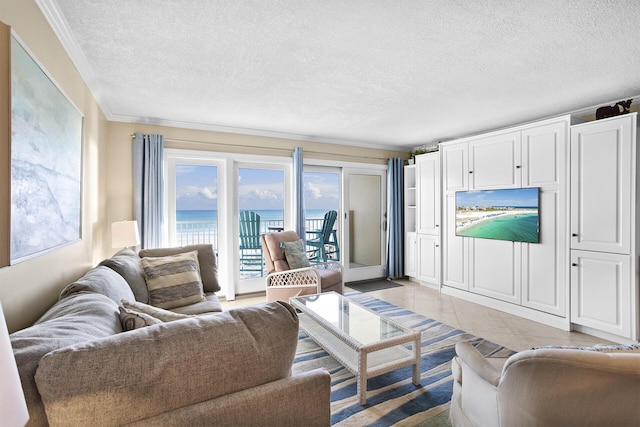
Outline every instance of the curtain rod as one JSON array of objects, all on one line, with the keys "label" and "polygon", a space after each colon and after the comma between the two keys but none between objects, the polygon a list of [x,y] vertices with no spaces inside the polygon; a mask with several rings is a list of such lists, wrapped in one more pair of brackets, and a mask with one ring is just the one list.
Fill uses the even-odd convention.
[{"label": "curtain rod", "polygon": [[[368,159],[381,161],[382,160],[387,160],[386,158],[357,155],[341,154],[337,154],[320,151],[303,150],[304,153],[328,156],[332,156],[338,158]],[[221,142],[211,142],[194,140],[190,140],[170,138],[164,138],[165,141],[181,143],[198,144],[206,145],[210,146],[215,145],[220,146],[237,148],[240,145]],[[275,151],[290,154],[293,152],[293,148],[280,148],[256,146],[246,146],[244,147]],[[132,133],[131,138],[136,137]]]}]

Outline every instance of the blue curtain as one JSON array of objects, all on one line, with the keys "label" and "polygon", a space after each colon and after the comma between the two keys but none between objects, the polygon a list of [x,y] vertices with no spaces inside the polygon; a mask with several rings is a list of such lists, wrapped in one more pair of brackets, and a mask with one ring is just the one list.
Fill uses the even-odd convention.
[{"label": "blue curtain", "polygon": [[388,162],[388,180],[387,187],[388,191],[387,200],[387,260],[386,264],[387,276],[390,279],[402,278],[404,275],[404,241],[403,188],[404,170],[403,166],[404,162],[402,158],[391,158]]},{"label": "blue curtain", "polygon": [[296,147],[293,152],[293,165],[294,193],[293,197],[294,209],[294,219],[295,231],[302,240],[305,241],[305,223],[304,200],[303,173],[303,152],[302,147]]},{"label": "blue curtain", "polygon": [[133,195],[134,217],[138,222],[140,234],[141,248],[156,248],[162,246],[163,216],[164,211],[163,200],[163,135],[135,133],[133,143]]}]

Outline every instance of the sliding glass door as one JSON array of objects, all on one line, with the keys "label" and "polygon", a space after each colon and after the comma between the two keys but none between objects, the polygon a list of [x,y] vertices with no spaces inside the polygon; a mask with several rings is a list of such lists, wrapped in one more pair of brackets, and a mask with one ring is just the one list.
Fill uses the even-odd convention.
[{"label": "sliding glass door", "polygon": [[266,273],[263,252],[259,237],[263,233],[283,231],[285,223],[285,213],[289,204],[286,201],[288,193],[286,184],[289,173],[285,167],[276,165],[267,166],[263,164],[237,163],[237,176],[238,260],[237,271],[239,280],[237,289],[237,293],[246,293],[264,291]]},{"label": "sliding glass door", "polygon": [[[222,289],[220,295],[232,300],[236,295],[264,291],[266,274],[259,234],[293,229],[292,184],[291,159],[283,157],[243,156],[183,150],[167,149],[165,167],[166,199],[165,234],[171,247],[203,243],[212,244],[218,256],[218,276]],[[303,181],[306,223],[306,231],[321,230],[326,216],[335,216],[323,254],[318,245],[309,244],[306,251],[311,261],[336,260],[342,264],[345,282],[384,277],[386,170],[385,166],[341,167],[337,164],[305,165]],[[317,239],[317,233],[306,233],[307,240]]]},{"label": "sliding glass door", "polygon": [[343,249],[343,277],[346,282],[373,279],[385,276],[385,247],[386,173],[385,169],[367,169],[343,168],[343,201],[344,211],[342,218],[344,242]]},{"label": "sliding glass door", "polygon": [[[321,262],[325,260],[340,261],[341,233],[341,206],[341,170],[337,168],[305,166],[303,177],[304,195],[306,239],[310,241],[307,250],[307,254],[311,261]],[[320,233],[325,225],[325,218],[332,224],[326,224],[332,231],[325,242]],[[319,244],[324,244],[324,254],[320,249]]]}]

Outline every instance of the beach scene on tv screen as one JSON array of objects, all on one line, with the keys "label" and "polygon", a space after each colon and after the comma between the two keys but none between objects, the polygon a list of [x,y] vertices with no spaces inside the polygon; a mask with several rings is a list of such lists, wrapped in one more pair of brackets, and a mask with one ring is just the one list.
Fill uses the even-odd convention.
[{"label": "beach scene on tv screen", "polygon": [[482,191],[456,192],[456,235],[465,237],[484,238],[535,243],[539,242],[539,202],[538,188],[484,190]]}]

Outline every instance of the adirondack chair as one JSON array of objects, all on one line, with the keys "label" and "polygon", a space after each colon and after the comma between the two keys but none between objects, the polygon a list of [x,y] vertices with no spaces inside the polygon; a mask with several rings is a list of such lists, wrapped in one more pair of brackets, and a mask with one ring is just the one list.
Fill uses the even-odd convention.
[{"label": "adirondack chair", "polygon": [[309,230],[305,232],[312,237],[306,240],[307,247],[311,247],[312,255],[308,258],[316,262],[327,262],[329,255],[332,255],[332,259],[339,260],[339,248],[337,238],[336,230],[334,230],[334,225],[337,218],[337,211],[333,210],[329,210],[324,216],[322,228],[319,230]]},{"label": "adirondack chair", "polygon": [[260,272],[260,276],[263,276],[263,267],[264,263],[262,246],[260,242],[260,216],[256,213],[252,211],[240,211],[240,271],[246,272],[249,271]]}]

